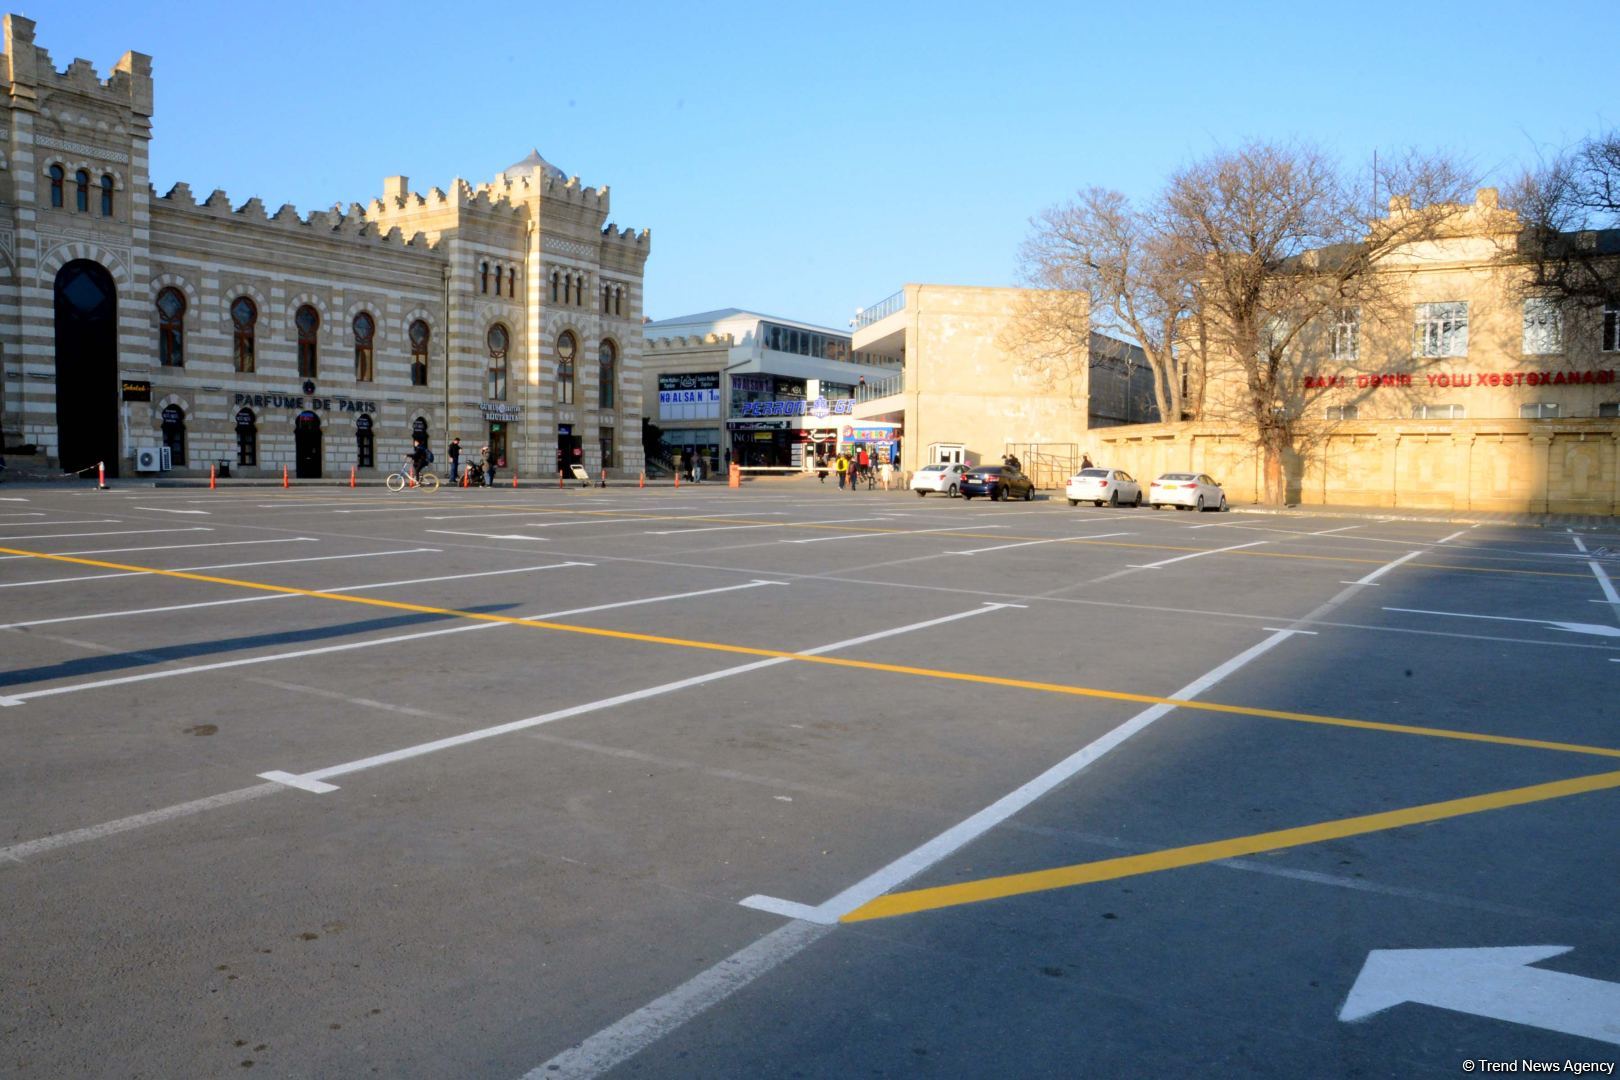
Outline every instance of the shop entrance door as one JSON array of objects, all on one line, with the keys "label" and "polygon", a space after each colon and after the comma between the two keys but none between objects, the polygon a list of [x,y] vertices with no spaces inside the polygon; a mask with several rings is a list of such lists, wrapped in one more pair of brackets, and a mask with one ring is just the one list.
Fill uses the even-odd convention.
[{"label": "shop entrance door", "polygon": [[582,445],[582,437],[574,434],[572,425],[559,425],[557,456],[557,470],[566,474],[573,464],[583,464]]},{"label": "shop entrance door", "polygon": [[319,415],[306,410],[295,419],[295,472],[298,479],[319,479],[322,475],[322,435]]},{"label": "shop entrance door", "polygon": [[503,469],[507,467],[507,440],[508,434],[504,422],[490,422],[489,427],[487,445],[489,446],[491,459],[495,464],[496,468]]},{"label": "shop entrance door", "polygon": [[118,476],[120,462],[117,351],[117,296],[109,271],[91,260],[74,260],[62,267],[55,277],[55,334],[57,457],[63,472],[94,471],[97,462],[104,462],[108,476]]}]

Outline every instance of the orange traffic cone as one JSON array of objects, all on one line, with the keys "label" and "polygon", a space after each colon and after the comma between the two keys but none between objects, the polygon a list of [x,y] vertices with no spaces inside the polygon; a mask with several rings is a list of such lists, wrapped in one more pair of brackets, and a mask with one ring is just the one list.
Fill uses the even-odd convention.
[{"label": "orange traffic cone", "polygon": [[210,477],[209,490],[216,490],[216,466],[212,465],[210,467]]},{"label": "orange traffic cone", "polygon": [[469,487],[470,479],[470,469],[463,473],[461,479],[461,487],[465,489]]},{"label": "orange traffic cone", "polygon": [[639,473],[638,489],[645,489],[645,472],[644,470]]},{"label": "orange traffic cone", "polygon": [[514,468],[512,480],[512,488],[517,489],[519,485],[519,477]]},{"label": "orange traffic cone", "polygon": [[352,489],[357,486],[356,481],[357,479],[355,466],[351,466],[351,471],[349,481],[349,485]]},{"label": "orange traffic cone", "polygon": [[284,464],[283,471],[283,485],[284,489],[290,487],[289,475],[287,466]]}]

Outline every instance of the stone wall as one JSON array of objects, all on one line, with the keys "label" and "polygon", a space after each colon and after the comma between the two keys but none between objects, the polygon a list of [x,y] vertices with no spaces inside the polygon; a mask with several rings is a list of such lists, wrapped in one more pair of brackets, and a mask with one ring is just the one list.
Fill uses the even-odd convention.
[{"label": "stone wall", "polygon": [[[1431,422],[1392,420],[1348,421],[1313,429],[1301,442],[1299,455],[1287,464],[1288,502],[1306,505],[1341,504],[1399,508],[1620,515],[1620,421],[1596,418],[1573,420],[1495,420]],[[1132,426],[1091,431],[1085,444],[1096,465],[1121,468],[1145,482],[1166,471],[1203,471],[1224,485],[1232,503],[1257,502],[1263,490],[1262,456],[1253,434],[1233,426],[1188,423]]]}]

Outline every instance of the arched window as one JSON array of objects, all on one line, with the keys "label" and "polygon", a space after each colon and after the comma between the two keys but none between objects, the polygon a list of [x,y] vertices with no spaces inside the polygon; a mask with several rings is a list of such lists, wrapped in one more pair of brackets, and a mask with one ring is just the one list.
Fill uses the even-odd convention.
[{"label": "arched window", "polygon": [[622,303],[624,292],[623,287],[616,287],[614,291],[614,315],[622,315]]},{"label": "arched window", "polygon": [[233,356],[235,371],[249,373],[255,372],[255,336],[258,313],[253,300],[246,296],[241,296],[232,301],[230,313],[234,329]]},{"label": "arched window", "polygon": [[170,464],[175,467],[186,467],[186,446],[185,413],[179,405],[171,404],[164,407],[161,412],[161,428],[163,445],[170,451]]},{"label": "arched window", "polygon": [[243,408],[238,411],[235,418],[236,435],[238,451],[237,464],[244,467],[256,467],[256,446],[257,436],[255,415],[251,409]]},{"label": "arched window", "polygon": [[64,194],[63,187],[65,176],[65,172],[61,165],[52,165],[48,172],[50,183],[50,205],[54,208],[62,208],[64,204]]},{"label": "arched window", "polygon": [[101,195],[100,202],[101,216],[110,218],[113,214],[113,198],[114,182],[111,176],[104,174],[100,180]]},{"label": "arched window", "polygon": [[89,195],[90,177],[87,171],[82,169],[75,172],[76,196],[76,209],[80,212],[89,212]]},{"label": "arched window", "polygon": [[602,306],[602,314],[609,314],[611,307],[611,287],[605,283],[601,288]]},{"label": "arched window", "polygon": [[162,366],[184,366],[184,337],[183,320],[186,309],[186,302],[182,293],[176,288],[166,287],[159,293],[156,303],[159,319],[159,359]]},{"label": "arched window", "polygon": [[320,323],[320,315],[313,306],[304,305],[299,307],[295,315],[295,322],[298,338],[297,350],[298,366],[298,374],[305,378],[315,378],[318,374],[318,348],[317,339]]},{"label": "arched window", "polygon": [[373,319],[367,312],[360,312],[355,317],[352,324],[354,339],[355,361],[355,377],[357,381],[364,382],[374,381],[374,342],[375,324]]},{"label": "arched window", "polygon": [[551,276],[551,301],[555,304],[559,299],[559,282],[560,274],[554,270]]},{"label": "arched window", "polygon": [[582,274],[576,277],[575,298],[575,306],[584,307],[584,295],[586,283],[586,277]]},{"label": "arched window", "polygon": [[508,295],[515,298],[516,294],[516,273],[515,268],[508,268]]},{"label": "arched window", "polygon": [[616,389],[616,349],[610,341],[603,341],[600,346],[599,359],[599,407],[603,409],[611,409],[615,407]]},{"label": "arched window", "polygon": [[570,305],[573,301],[572,296],[573,275],[566,273],[563,277],[563,302]]},{"label": "arched window", "polygon": [[557,401],[562,404],[572,404],[574,400],[574,386],[576,343],[574,335],[570,331],[565,331],[557,338]]},{"label": "arched window", "polygon": [[489,263],[487,261],[480,263],[480,291],[483,293],[488,293],[489,277]]},{"label": "arched window", "polygon": [[486,339],[489,352],[487,398],[493,401],[505,401],[507,394],[507,387],[509,335],[505,327],[499,323],[489,329]]},{"label": "arched window", "polygon": [[430,339],[430,329],[423,320],[413,321],[408,330],[411,352],[411,385],[416,386],[428,386],[428,358]]}]

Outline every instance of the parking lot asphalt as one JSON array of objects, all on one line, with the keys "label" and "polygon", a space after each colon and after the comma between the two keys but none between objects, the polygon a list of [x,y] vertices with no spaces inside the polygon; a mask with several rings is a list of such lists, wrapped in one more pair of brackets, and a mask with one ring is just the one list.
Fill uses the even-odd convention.
[{"label": "parking lot asphalt", "polygon": [[1060,497],[1001,504],[778,482],[638,490],[60,489],[7,486],[0,502],[0,912],[0,1075],[43,1076],[777,1077],[914,1076],[1441,1076],[1527,1059],[1613,1067],[1620,1050],[1620,946],[1612,887],[1620,872],[1620,522],[1587,530],[1071,507]]}]

